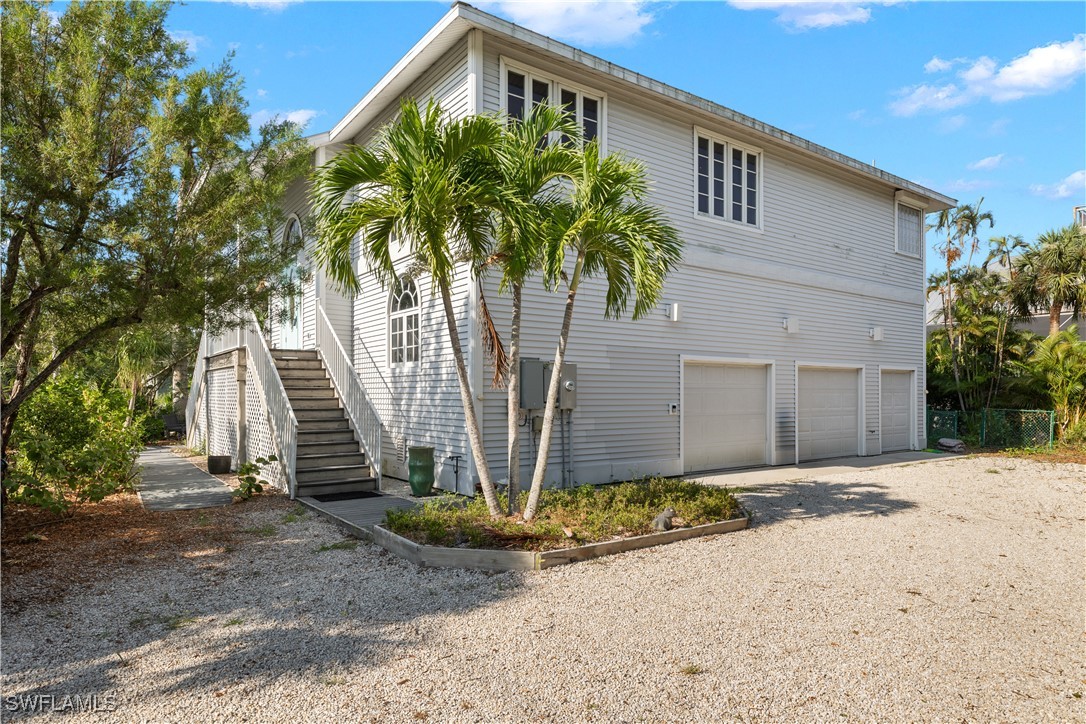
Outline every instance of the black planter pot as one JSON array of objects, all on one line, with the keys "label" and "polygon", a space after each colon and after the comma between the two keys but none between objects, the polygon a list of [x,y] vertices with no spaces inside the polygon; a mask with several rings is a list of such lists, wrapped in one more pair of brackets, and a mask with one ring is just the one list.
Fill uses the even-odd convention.
[{"label": "black planter pot", "polygon": [[230,472],[232,458],[228,455],[209,455],[207,459],[208,471],[212,474],[225,474]]}]

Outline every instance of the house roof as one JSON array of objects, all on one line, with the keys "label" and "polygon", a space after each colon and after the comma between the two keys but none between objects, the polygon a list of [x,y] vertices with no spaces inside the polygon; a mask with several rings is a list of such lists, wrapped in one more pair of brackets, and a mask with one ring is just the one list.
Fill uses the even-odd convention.
[{"label": "house roof", "polygon": [[745,129],[758,137],[783,144],[802,153],[828,162],[837,167],[924,199],[930,212],[956,206],[955,199],[787,132],[721,105],[653,79],[480,10],[458,1],[441,20],[329,131],[312,138],[317,146],[348,141],[358,134],[471,29],[478,28],[488,33],[500,35],[545,54],[586,66],[617,81],[664,100],[704,112]]}]

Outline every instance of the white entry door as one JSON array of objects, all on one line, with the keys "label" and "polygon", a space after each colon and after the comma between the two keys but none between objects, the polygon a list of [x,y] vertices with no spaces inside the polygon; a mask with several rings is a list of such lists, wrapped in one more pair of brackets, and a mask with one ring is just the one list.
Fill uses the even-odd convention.
[{"label": "white entry door", "polygon": [[912,417],[912,372],[884,371],[881,374],[881,430],[882,452],[886,452],[911,449],[913,424]]},{"label": "white entry door", "polygon": [[298,294],[280,299],[279,303],[283,310],[284,314],[280,322],[279,339],[278,347],[282,349],[293,350],[301,349],[301,328],[302,296],[300,284],[300,270],[298,264],[294,264],[287,272],[292,283],[298,286]]},{"label": "white entry door", "polygon": [[683,416],[683,452],[684,472],[700,471],[767,464],[768,386],[768,366],[687,362],[684,369]]},{"label": "white entry door", "polygon": [[799,373],[798,427],[799,461],[836,457],[859,455],[859,371],[854,369],[800,368]]}]

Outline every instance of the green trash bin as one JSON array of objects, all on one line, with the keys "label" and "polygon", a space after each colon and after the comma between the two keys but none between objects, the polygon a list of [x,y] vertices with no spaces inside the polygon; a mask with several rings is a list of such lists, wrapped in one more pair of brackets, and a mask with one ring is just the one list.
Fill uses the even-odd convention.
[{"label": "green trash bin", "polygon": [[408,448],[409,482],[413,496],[420,497],[431,495],[435,479],[434,447],[417,446]]}]

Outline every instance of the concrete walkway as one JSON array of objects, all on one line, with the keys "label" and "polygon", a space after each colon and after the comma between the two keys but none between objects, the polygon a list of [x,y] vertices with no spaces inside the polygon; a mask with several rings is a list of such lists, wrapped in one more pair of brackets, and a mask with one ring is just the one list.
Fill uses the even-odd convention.
[{"label": "concrete walkway", "polygon": [[187,510],[230,505],[232,501],[231,490],[217,478],[205,472],[190,462],[175,455],[166,448],[153,446],[147,448],[140,454],[138,462],[142,469],[138,491],[141,501],[148,510],[158,511]]},{"label": "concrete walkway", "polygon": [[724,471],[717,473],[705,474],[693,479],[704,484],[732,488],[771,484],[821,476],[860,471],[892,466],[937,460],[952,459],[955,455],[944,453],[931,453],[915,451],[907,451],[866,457],[853,457],[814,461],[791,466],[763,467],[748,469]]}]

